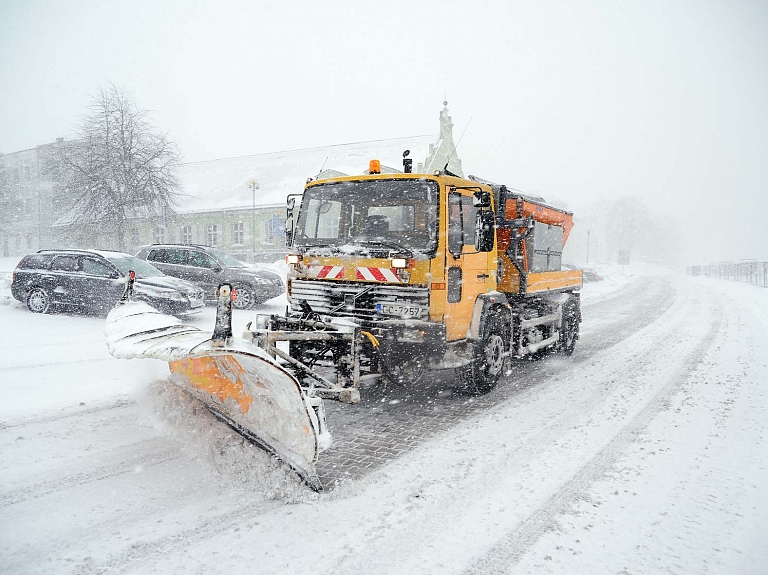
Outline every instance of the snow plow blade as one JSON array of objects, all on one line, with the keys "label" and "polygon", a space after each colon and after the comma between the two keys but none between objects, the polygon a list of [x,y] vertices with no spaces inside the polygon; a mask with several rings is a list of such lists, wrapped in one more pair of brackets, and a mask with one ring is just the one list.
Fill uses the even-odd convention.
[{"label": "snow plow blade", "polygon": [[199,401],[216,417],[251,442],[289,465],[310,488],[321,492],[322,486],[314,468],[318,453],[329,447],[332,440],[327,430],[322,399],[308,396],[295,378],[266,353],[251,343],[231,336],[231,301],[229,285],[220,287],[216,326],[213,335],[161,313],[143,302],[131,301],[129,284],[124,301],[119,302],[106,318],[105,334],[109,351],[116,358],[153,358],[168,361],[171,373],[171,381]]}]

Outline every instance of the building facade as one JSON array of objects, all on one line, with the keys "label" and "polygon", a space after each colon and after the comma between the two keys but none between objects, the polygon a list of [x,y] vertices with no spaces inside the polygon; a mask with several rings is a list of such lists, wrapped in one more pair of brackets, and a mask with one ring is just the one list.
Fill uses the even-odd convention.
[{"label": "building facade", "polygon": [[52,148],[62,141],[11,154],[0,155],[0,184],[0,207],[4,216],[0,220],[0,249],[4,256],[20,256],[39,249],[56,247],[116,249],[135,253],[141,246],[153,243],[192,243],[214,246],[245,261],[272,260],[285,252],[284,224],[286,216],[286,199],[289,194],[300,194],[309,178],[366,173],[370,159],[380,159],[383,171],[401,171],[403,152],[409,149],[416,173],[431,173],[446,166],[453,173],[463,176],[452,133],[453,124],[445,102],[439,117],[440,129],[438,134],[336,145],[183,164],[179,168],[180,193],[177,201],[160,214],[129,217],[124,246],[120,246],[116,234],[95,221],[86,223],[76,217],[56,182],[55,171],[48,166]]},{"label": "building facade", "polygon": [[51,225],[62,207],[55,195],[56,186],[48,168],[52,145],[48,144],[10,154],[0,154],[0,256],[5,257],[25,254],[51,245],[52,239]]}]

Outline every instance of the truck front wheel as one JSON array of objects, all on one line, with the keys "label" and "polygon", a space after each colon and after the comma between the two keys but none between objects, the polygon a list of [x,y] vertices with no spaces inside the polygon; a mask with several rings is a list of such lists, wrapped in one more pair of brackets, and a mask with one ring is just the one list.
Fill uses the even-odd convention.
[{"label": "truck front wheel", "polygon": [[488,325],[482,338],[473,343],[472,361],[460,370],[461,388],[462,392],[471,395],[481,395],[489,392],[495,387],[504,370],[505,352],[507,346],[505,337],[506,331],[502,318],[498,315],[490,316]]}]

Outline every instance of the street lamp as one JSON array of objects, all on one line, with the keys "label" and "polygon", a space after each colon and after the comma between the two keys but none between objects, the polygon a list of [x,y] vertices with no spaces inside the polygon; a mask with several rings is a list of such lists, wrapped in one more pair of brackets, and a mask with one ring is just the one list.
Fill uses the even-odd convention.
[{"label": "street lamp", "polygon": [[254,177],[247,182],[247,187],[251,189],[253,194],[252,213],[252,233],[253,260],[255,263],[256,245],[256,192],[260,187],[259,183]]},{"label": "street lamp", "polygon": [[589,264],[589,257],[590,239],[591,231],[588,227],[587,232],[587,244],[586,259],[586,263]]}]

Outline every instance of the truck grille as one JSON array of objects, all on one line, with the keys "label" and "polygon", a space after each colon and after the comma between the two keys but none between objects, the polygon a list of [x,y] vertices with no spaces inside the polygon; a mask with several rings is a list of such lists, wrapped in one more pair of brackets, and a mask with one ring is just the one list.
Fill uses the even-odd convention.
[{"label": "truck grille", "polygon": [[[429,303],[429,291],[427,286],[400,286],[388,284],[354,283],[341,283],[318,280],[295,280],[291,282],[290,308],[293,313],[301,313],[300,300],[306,300],[313,310],[322,314],[337,316],[354,317],[370,321],[393,319],[392,316],[377,315],[376,304],[386,302],[399,302],[424,308],[422,319],[427,319]],[[354,296],[354,305],[351,304]]]}]

